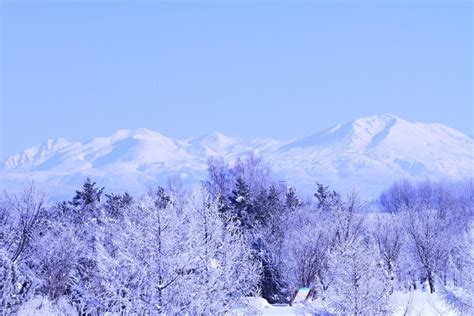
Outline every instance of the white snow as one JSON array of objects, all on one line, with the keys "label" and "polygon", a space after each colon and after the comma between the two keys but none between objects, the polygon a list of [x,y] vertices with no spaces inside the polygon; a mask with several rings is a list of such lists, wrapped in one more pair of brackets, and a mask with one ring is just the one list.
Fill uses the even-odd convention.
[{"label": "white snow", "polygon": [[[419,315],[442,316],[456,316],[461,314],[448,305],[441,295],[437,293],[430,294],[429,292],[421,290],[408,292],[395,292],[390,298],[390,305],[391,315],[396,316],[415,316]],[[246,302],[251,310],[255,311],[255,314],[264,315],[278,315],[282,316],[299,315],[337,315],[330,307],[329,304],[321,300],[308,301],[306,302],[301,301],[295,303],[291,306],[284,304],[279,304],[271,305],[265,300],[261,298],[247,298]],[[236,308],[235,314],[245,314]]]},{"label": "white snow", "polygon": [[17,314],[20,316],[54,316],[69,315],[73,315],[77,314],[77,310],[67,302],[65,298],[60,298],[58,301],[54,302],[43,296],[38,295],[33,297],[27,302],[21,306]]},{"label": "white snow", "polygon": [[[269,164],[278,178],[287,180],[290,185],[297,184],[302,191],[313,191],[315,181],[329,184],[339,190],[348,190],[354,187],[368,197],[377,196],[381,189],[401,178],[409,178],[417,180],[450,178],[457,179],[474,175],[474,141],[471,137],[444,125],[410,122],[390,114],[356,119],[346,124],[340,124],[307,137],[290,141],[280,141],[272,139],[246,139],[226,136],[216,132],[204,136],[182,140],[173,139],[148,129],[120,130],[108,137],[97,137],[83,144],[73,144],[61,138],[49,140],[43,145],[34,146],[21,153],[6,159],[0,172],[0,182],[5,186],[14,186],[31,179],[49,184],[52,192],[68,192],[80,185],[86,176],[91,176],[104,185],[120,190],[138,191],[154,182],[164,182],[169,175],[186,174],[186,181],[190,183],[205,178],[207,159],[212,156],[220,156],[231,163],[239,156],[251,151],[263,157]],[[360,185],[360,178],[373,180]]]}]

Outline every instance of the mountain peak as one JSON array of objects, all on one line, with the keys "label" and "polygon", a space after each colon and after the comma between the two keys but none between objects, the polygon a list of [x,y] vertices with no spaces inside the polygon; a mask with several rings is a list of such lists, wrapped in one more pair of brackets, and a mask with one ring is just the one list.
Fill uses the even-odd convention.
[{"label": "mountain peak", "polygon": [[383,114],[366,117],[358,118],[352,121],[352,125],[356,125],[369,128],[372,127],[379,127],[383,128],[387,126],[393,125],[396,122],[406,121],[392,114],[386,113]]},{"label": "mountain peak", "polygon": [[71,142],[61,137],[55,137],[57,138],[52,138],[48,139],[44,144],[43,142],[43,146],[50,147],[63,147],[71,144]]},{"label": "mountain peak", "polygon": [[398,122],[407,122],[402,119],[392,114],[387,113],[383,114],[359,118],[355,119],[350,122],[343,124],[340,123],[332,127],[292,142],[282,147],[283,150],[298,148],[324,147],[333,144],[337,144],[347,146],[354,148],[361,148],[369,143],[375,135],[381,135],[382,131],[387,134],[391,127],[392,127]]},{"label": "mountain peak", "polygon": [[232,142],[236,138],[227,136],[219,132],[215,131],[212,132],[206,136],[206,138],[214,141],[223,142]]},{"label": "mountain peak", "polygon": [[164,135],[160,133],[150,129],[144,128],[138,128],[131,131],[134,138],[169,138]]},{"label": "mountain peak", "polygon": [[54,153],[72,144],[71,142],[61,137],[56,138],[51,138],[39,145],[35,145],[27,149],[20,153],[14,155],[6,159],[3,164],[4,168],[8,170],[13,169],[20,167],[28,167],[39,164],[51,157]]},{"label": "mountain peak", "polygon": [[135,129],[120,129],[113,133],[111,136],[112,139],[139,138],[167,138],[167,137],[157,132],[150,129],[144,128],[137,128]]},{"label": "mountain peak", "polygon": [[401,118],[391,113],[381,113],[383,114],[375,115],[375,116],[380,118],[383,119],[389,118],[394,119],[400,120]]},{"label": "mountain peak", "polygon": [[227,136],[219,132],[215,131],[212,132],[198,137],[197,137],[191,140],[192,143],[215,144],[223,145],[227,145],[233,143],[236,139],[237,138]]}]

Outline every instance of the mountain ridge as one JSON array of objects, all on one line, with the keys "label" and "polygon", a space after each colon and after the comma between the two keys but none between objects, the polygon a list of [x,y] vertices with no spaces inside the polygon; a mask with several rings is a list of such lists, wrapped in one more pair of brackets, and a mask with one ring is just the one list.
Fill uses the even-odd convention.
[{"label": "mountain ridge", "polygon": [[339,124],[305,137],[283,141],[267,138],[248,138],[230,137],[217,132],[185,139],[175,139],[146,128],[116,130],[111,136],[97,137],[83,143],[73,143],[62,138],[57,138],[29,148],[6,159],[0,170],[0,181],[11,184],[27,179],[33,179],[43,183],[58,183],[62,188],[79,183],[88,175],[111,185],[116,190],[138,190],[142,187],[164,181],[167,176],[178,175],[187,183],[197,183],[206,176],[206,164],[209,157],[218,156],[229,162],[248,152],[253,152],[263,157],[274,171],[276,176],[299,188],[310,191],[316,181],[327,183],[339,189],[345,190],[355,186],[368,196],[374,196],[392,181],[402,178],[425,179],[455,179],[474,176],[474,141],[472,137],[442,124],[410,122],[389,113],[374,116],[358,118],[344,124]]}]

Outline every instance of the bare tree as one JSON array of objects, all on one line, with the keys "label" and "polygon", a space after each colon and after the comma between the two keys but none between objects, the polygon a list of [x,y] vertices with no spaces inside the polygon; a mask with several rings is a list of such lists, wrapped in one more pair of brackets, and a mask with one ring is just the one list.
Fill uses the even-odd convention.
[{"label": "bare tree", "polygon": [[12,194],[4,193],[4,197],[0,207],[0,218],[2,225],[6,230],[0,234],[0,242],[10,255],[12,262],[18,262],[30,243],[34,230],[39,221],[41,213],[45,211],[45,203],[43,193],[39,191],[33,183],[30,183],[20,194]]},{"label": "bare tree", "polygon": [[223,158],[217,157],[212,157],[208,159],[207,170],[209,179],[206,183],[206,185],[211,194],[215,197],[218,196],[226,196],[230,193],[235,180],[231,173],[229,164],[225,162]]},{"label": "bare tree", "polygon": [[404,180],[399,182],[394,183],[389,189],[381,194],[379,201],[381,205],[383,210],[387,212],[395,213],[403,209],[410,208],[414,204],[415,200],[415,191],[413,186],[408,180]]},{"label": "bare tree", "polygon": [[250,191],[254,193],[254,194],[258,194],[261,190],[269,185],[271,181],[271,171],[269,167],[262,158],[256,155],[252,152],[250,152],[246,155],[238,158],[235,164],[232,169],[233,174],[235,175],[235,179],[240,178],[244,179],[249,186]]},{"label": "bare tree", "polygon": [[389,293],[387,277],[383,270],[377,262],[377,253],[370,245],[359,238],[351,241],[345,241],[341,244],[333,251],[329,254],[329,273],[332,280],[331,285],[325,295],[335,310],[339,313],[351,315],[382,315],[387,314],[387,301]]},{"label": "bare tree", "polygon": [[431,294],[435,292],[435,275],[439,270],[443,263],[449,259],[450,238],[451,238],[449,227],[440,212],[436,210],[419,207],[420,208],[405,210],[403,216],[403,223],[411,242],[414,258],[417,259],[428,282]]},{"label": "bare tree", "polygon": [[326,274],[327,270],[327,257],[329,252],[330,242],[330,237],[324,224],[308,209],[304,209],[294,214],[290,219],[289,228],[286,234],[284,243],[285,259],[287,263],[285,272],[287,276],[288,283],[296,289],[300,287],[319,288],[322,290],[327,290]]},{"label": "bare tree", "polygon": [[390,293],[393,293],[394,289],[394,285],[396,281],[396,277],[399,264],[399,259],[401,251],[403,239],[403,232],[401,226],[397,223],[395,214],[387,214],[385,218],[378,217],[372,232],[373,237],[377,248],[383,261],[383,265],[390,280]]}]

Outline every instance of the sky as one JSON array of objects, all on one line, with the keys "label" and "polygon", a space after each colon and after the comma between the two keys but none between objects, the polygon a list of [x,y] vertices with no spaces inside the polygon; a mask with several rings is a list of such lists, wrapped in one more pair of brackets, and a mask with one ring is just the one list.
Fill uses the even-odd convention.
[{"label": "sky", "polygon": [[176,1],[172,2],[146,1],[24,1],[2,0],[0,6],[0,159],[59,135],[72,141],[86,141],[93,137],[111,135],[116,129],[145,127],[177,139],[201,135],[214,131],[232,136],[286,139],[308,135],[341,122],[381,113],[391,113],[412,121],[439,122],[473,135],[473,34],[472,3],[456,1],[359,1],[334,2],[312,1]]}]

